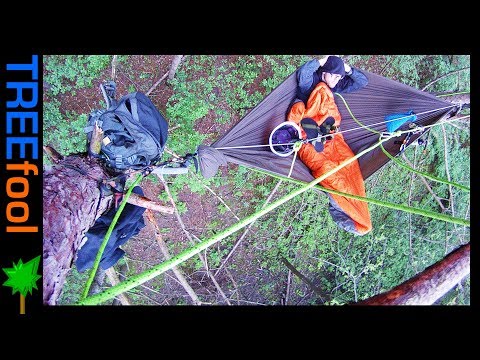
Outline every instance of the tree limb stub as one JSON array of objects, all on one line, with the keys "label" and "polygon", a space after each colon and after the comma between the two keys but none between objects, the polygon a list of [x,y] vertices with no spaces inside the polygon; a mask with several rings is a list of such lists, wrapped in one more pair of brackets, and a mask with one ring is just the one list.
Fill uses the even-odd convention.
[{"label": "tree limb stub", "polygon": [[172,214],[174,213],[174,209],[173,207],[165,206],[161,205],[156,202],[151,200],[146,197],[133,193],[132,193],[127,201],[128,203],[148,209],[168,214]]}]

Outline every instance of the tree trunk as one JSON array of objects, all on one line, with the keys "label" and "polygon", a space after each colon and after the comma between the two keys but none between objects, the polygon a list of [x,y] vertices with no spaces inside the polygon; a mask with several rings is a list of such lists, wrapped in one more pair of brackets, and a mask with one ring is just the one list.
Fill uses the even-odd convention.
[{"label": "tree trunk", "polygon": [[443,100],[448,101],[455,104],[467,104],[469,105],[464,107],[469,107],[470,103],[470,93],[463,94],[461,93],[457,93],[453,92],[455,93],[438,93],[435,95],[439,97]]},{"label": "tree trunk", "polygon": [[469,243],[460,247],[445,257],[444,259],[429,267],[414,277],[387,292],[375,296],[353,305],[430,305],[442,297],[465,277],[470,273],[470,245]]},{"label": "tree trunk", "polygon": [[75,255],[80,246],[84,235],[97,219],[110,205],[112,197],[100,199],[100,191],[98,187],[97,179],[104,179],[109,177],[95,159],[89,159],[85,153],[64,157],[55,165],[45,167],[43,181],[43,267],[43,304],[55,305],[61,292],[66,277],[73,263]]}]

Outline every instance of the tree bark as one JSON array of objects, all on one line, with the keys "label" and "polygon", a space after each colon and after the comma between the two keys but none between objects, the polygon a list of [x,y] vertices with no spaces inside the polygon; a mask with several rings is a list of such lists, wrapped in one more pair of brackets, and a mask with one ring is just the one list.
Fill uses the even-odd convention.
[{"label": "tree bark", "polygon": [[111,204],[112,197],[102,198],[96,179],[108,178],[109,176],[95,159],[89,159],[84,153],[65,157],[53,166],[46,166],[44,170],[43,199],[43,223],[44,227],[43,238],[43,304],[55,305],[60,294],[67,275],[73,263],[75,255],[80,246],[84,235],[97,219]]},{"label": "tree bark", "polygon": [[387,292],[375,296],[352,305],[430,305],[442,297],[465,277],[470,273],[470,245],[469,243],[460,247],[445,257],[444,259],[429,267],[414,277]]}]

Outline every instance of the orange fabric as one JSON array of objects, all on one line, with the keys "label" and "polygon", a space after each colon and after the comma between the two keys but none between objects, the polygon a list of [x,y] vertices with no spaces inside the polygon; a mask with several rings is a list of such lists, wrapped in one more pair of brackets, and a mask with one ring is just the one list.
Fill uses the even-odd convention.
[{"label": "orange fabric", "polygon": [[[318,153],[311,143],[303,144],[298,153],[299,158],[311,171],[313,176],[317,178],[336,167],[340,164],[354,155],[341,133],[336,133],[331,140],[326,140],[323,152]],[[333,94],[326,84],[320,82],[312,93],[307,103],[307,108],[302,101],[294,104],[289,112],[288,120],[298,123],[305,117],[313,118],[320,125],[329,116],[333,116],[336,120],[335,124],[340,125],[341,117],[333,98]],[[362,174],[357,159],[319,183],[326,188],[365,197],[366,193]],[[372,227],[368,206],[366,202],[348,198],[334,194],[329,194],[344,213],[348,215],[354,223],[357,233],[362,235],[371,231]]]},{"label": "orange fabric", "polygon": [[311,118],[316,121],[319,126],[325,121],[327,117],[332,116],[335,120],[335,125],[339,127],[341,120],[341,115],[335,103],[333,94],[328,86],[321,81],[313,90],[308,100],[306,105],[301,101],[294,104],[291,109],[288,115],[287,120],[300,124],[300,121],[305,118]]}]

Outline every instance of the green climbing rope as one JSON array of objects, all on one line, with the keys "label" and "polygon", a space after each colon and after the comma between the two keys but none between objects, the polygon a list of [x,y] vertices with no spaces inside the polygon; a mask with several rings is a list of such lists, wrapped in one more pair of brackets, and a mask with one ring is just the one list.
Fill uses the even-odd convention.
[{"label": "green climbing rope", "polygon": [[143,177],[144,176],[140,174],[133,183],[130,187],[127,192],[124,196],[122,201],[110,225],[100,246],[98,251],[94,262],[93,267],[89,275],[84,291],[82,295],[82,300],[87,298],[89,291],[94,279],[100,263],[102,256],[112,232],[126,204],[129,197],[132,192],[134,187],[140,182]]},{"label": "green climbing rope", "polygon": [[[427,174],[414,169],[406,165],[401,162],[396,158],[386,151],[386,149],[382,146],[384,145],[380,145],[382,151],[392,160],[397,164],[402,167],[406,169],[431,180],[450,185],[457,187],[465,191],[469,192],[470,188],[447,180],[441,179],[432,175]],[[350,108],[347,102],[341,94],[335,93],[337,95],[342,99],[346,108],[352,117],[361,127],[366,129],[374,133],[381,134],[378,131],[371,129],[364,125],[355,117]],[[416,131],[416,128],[411,130],[407,130],[399,132],[396,132],[396,134],[405,133]],[[432,127],[437,124],[433,124],[422,127],[427,128]]]},{"label": "green climbing rope", "polygon": [[347,110],[350,114],[353,120],[360,126],[368,131],[373,132],[371,133],[381,134],[381,132],[379,132],[366,126],[357,119],[352,112],[348,104],[342,95],[338,93],[335,93],[335,95],[339,96],[342,100]]},{"label": "green climbing rope", "polygon": [[385,154],[388,157],[398,165],[403,168],[410,171],[429,179],[438,182],[454,186],[465,191],[470,192],[470,188],[463,185],[446,180],[436,177],[427,173],[426,173],[416,170],[409,166],[403,163],[395,157],[393,156],[381,145],[381,149]]},{"label": "green climbing rope", "polygon": [[[354,199],[381,206],[414,214],[425,216],[431,218],[465,226],[470,226],[470,221],[462,218],[458,218],[448,215],[438,213],[423,209],[411,207],[399,204],[397,204],[367,197],[363,197],[331,189],[326,188],[318,184],[315,190],[319,190]],[[286,180],[293,183],[301,185],[305,183],[301,181],[259,169],[253,167],[252,170],[271,176],[280,180]]]},{"label": "green climbing rope", "polygon": [[383,142],[387,141],[391,138],[388,137],[380,140],[376,143],[351,158],[347,159],[336,167],[317,178],[270,204],[260,210],[225,229],[221,232],[216,234],[212,237],[202,241],[190,248],[180,253],[166,261],[128,279],[115,286],[109,288],[101,293],[81,299],[77,305],[93,305],[100,304],[118,295],[144,283],[149,280],[169,270],[185,261],[223,239],[248,225],[288,201],[313,187],[342,168],[346,166],[365,154],[371,151],[377,147]]}]

